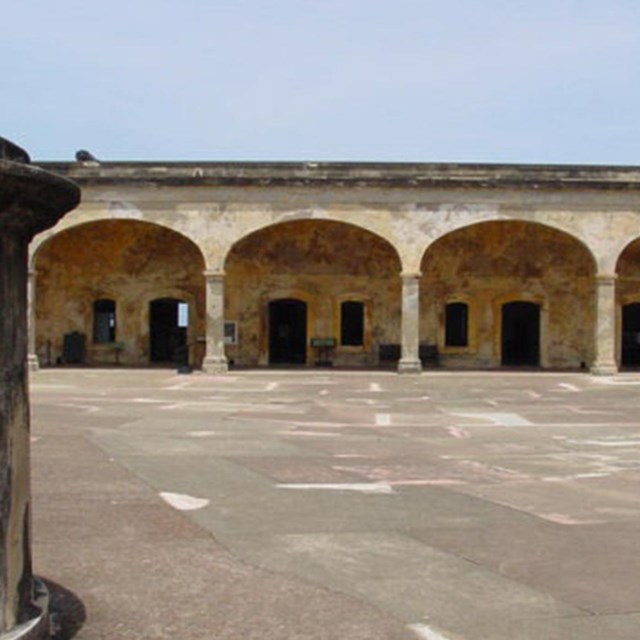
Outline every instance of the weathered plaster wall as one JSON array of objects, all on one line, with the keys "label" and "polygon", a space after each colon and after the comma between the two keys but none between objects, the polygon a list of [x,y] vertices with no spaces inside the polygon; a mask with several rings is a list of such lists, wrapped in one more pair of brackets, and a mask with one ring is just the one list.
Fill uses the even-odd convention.
[{"label": "weathered plaster wall", "polygon": [[[426,253],[422,264],[421,303],[422,311],[421,340],[431,344],[438,344],[444,363],[453,366],[499,366],[501,359],[500,327],[501,305],[506,302],[520,300],[535,302],[542,305],[541,332],[541,356],[543,367],[579,367],[592,362],[595,315],[594,260],[583,246],[565,234],[541,225],[522,222],[488,222],[465,228],[440,239]],[[444,344],[445,304],[455,301],[467,302],[470,310],[470,347],[446,348]]]},{"label": "weathered plaster wall", "polygon": [[[268,356],[268,304],[271,299],[296,298],[308,303],[309,338],[315,336],[339,338],[339,306],[341,301],[351,299],[364,300],[367,310],[365,347],[337,347],[334,362],[340,365],[377,363],[378,344],[386,342],[399,342],[400,310],[400,262],[392,247],[380,238],[353,226],[329,221],[304,220],[276,225],[251,235],[237,243],[228,257],[225,269],[226,319],[238,322],[239,343],[237,347],[227,347],[227,353],[237,364],[246,365],[265,364]],[[306,361],[311,362],[314,355],[309,351]]]},{"label": "weathered plaster wall", "polygon": [[[199,251],[190,240],[163,227],[134,220],[104,220],[71,228],[57,235],[44,244],[37,255],[35,265],[37,272],[36,318],[38,328],[37,349],[41,362],[46,363],[50,355],[53,364],[61,353],[64,334],[75,331],[86,334],[88,363],[114,363],[114,351],[102,345],[92,345],[93,321],[93,301],[109,297],[117,302],[117,341],[125,345],[119,361],[126,364],[146,364],[149,360],[149,302],[156,298],[171,297],[183,300],[190,305],[189,339],[192,343],[204,335],[204,261]],[[193,357],[202,358],[199,347]]]}]

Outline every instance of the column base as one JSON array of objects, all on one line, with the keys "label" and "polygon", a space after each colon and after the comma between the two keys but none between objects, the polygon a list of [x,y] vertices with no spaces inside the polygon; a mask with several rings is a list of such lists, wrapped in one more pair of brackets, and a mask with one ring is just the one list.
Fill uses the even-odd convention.
[{"label": "column base", "polygon": [[611,376],[616,375],[619,371],[617,365],[614,363],[594,363],[590,370],[591,375],[604,376]]},{"label": "column base", "polygon": [[397,370],[399,374],[420,374],[422,371],[422,365],[419,359],[401,359],[398,364],[398,368]]},{"label": "column base", "polygon": [[39,360],[37,355],[33,353],[29,353],[27,357],[27,365],[28,371],[39,371]]},{"label": "column base", "polygon": [[34,617],[28,621],[4,633],[0,632],[0,640],[46,640],[51,637],[51,633],[49,613],[49,594],[43,582],[34,578],[35,603],[33,603],[34,613]]},{"label": "column base", "polygon": [[206,357],[203,362],[202,367],[202,372],[213,375],[226,373],[228,370],[228,361],[226,357],[222,356],[217,357]]}]

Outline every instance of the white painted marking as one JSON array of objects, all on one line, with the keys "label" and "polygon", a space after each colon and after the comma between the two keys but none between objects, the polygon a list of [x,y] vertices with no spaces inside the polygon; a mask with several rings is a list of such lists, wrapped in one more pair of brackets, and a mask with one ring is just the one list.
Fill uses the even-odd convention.
[{"label": "white painted marking", "polygon": [[185,381],[184,381],[171,386],[166,387],[167,390],[181,390],[188,386],[189,382]]},{"label": "white painted marking", "polygon": [[334,457],[339,458],[362,458],[367,457],[361,454],[353,454],[346,453],[342,454],[334,454]]},{"label": "white painted marking", "polygon": [[381,391],[381,387],[380,384],[373,382],[370,384],[369,390],[372,392],[379,392]]},{"label": "white painted marking", "polygon": [[391,418],[390,414],[382,413],[375,415],[375,420],[376,426],[387,426],[391,425]]},{"label": "white painted marking", "polygon": [[211,502],[207,499],[194,497],[184,494],[180,494],[168,492],[162,492],[158,495],[171,506],[176,509],[182,511],[186,511],[197,510],[205,507]]},{"label": "white painted marking", "polygon": [[32,436],[31,435],[30,440],[31,443],[35,443],[39,441],[40,439],[40,437]]},{"label": "white painted marking", "polygon": [[319,392],[319,395],[324,396],[328,395],[330,393],[329,390],[325,389],[324,389]]},{"label": "white painted marking", "polygon": [[273,391],[278,388],[279,384],[278,382],[270,382],[266,387],[266,391]]},{"label": "white painted marking", "polygon": [[414,632],[417,636],[423,640],[450,640],[450,639],[437,632],[430,627],[422,623],[408,625],[408,628]]},{"label": "white painted marking", "polygon": [[497,407],[499,403],[495,400],[487,399],[485,399],[485,402],[490,405],[494,407]]},{"label": "white painted marking", "polygon": [[202,438],[211,437],[217,435],[216,432],[212,431],[191,431],[187,433],[187,435],[194,438]]},{"label": "white painted marking", "polygon": [[380,482],[376,483],[349,483],[327,484],[277,484],[278,488],[302,490],[317,490],[340,491],[350,491],[371,494],[390,494],[394,493],[393,488],[387,483]]},{"label": "white painted marking", "polygon": [[527,392],[527,396],[528,394],[530,398],[535,399],[539,399],[543,396],[542,395],[536,392],[530,390],[528,391]]},{"label": "white painted marking", "polygon": [[634,447],[640,445],[640,440],[573,440],[567,439],[567,442],[573,444],[578,444],[598,446],[607,447]]},{"label": "white painted marking", "polygon": [[594,472],[592,473],[584,473],[565,476],[554,476],[544,477],[542,481],[549,482],[561,482],[573,480],[578,479],[599,478],[604,477],[609,477],[611,474],[607,472]]},{"label": "white painted marking", "polygon": [[559,383],[558,386],[572,392],[578,392],[582,390],[578,387],[572,384],[568,383]]},{"label": "white painted marking", "polygon": [[129,402],[136,403],[163,403],[166,401],[162,400],[146,398],[134,398],[129,401]]},{"label": "white painted marking", "polygon": [[516,413],[454,413],[451,415],[488,420],[494,424],[500,426],[532,426],[531,422]]},{"label": "white painted marking", "polygon": [[286,431],[277,432],[284,435],[298,436],[309,437],[339,437],[341,434],[330,432],[320,432],[297,430],[290,430]]},{"label": "white painted marking", "polygon": [[470,434],[466,430],[456,427],[451,427],[447,429],[449,434],[458,439],[466,439],[470,438]]}]

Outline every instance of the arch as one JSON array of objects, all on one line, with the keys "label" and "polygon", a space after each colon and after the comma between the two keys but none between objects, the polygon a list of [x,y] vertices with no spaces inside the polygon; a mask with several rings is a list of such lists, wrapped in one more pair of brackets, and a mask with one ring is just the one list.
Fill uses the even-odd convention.
[{"label": "arch", "polygon": [[[193,305],[193,316],[190,330],[192,342],[205,333],[205,261],[200,248],[187,237],[162,225],[138,220],[101,220],[73,226],[52,236],[39,246],[34,256],[37,273],[36,314],[36,342],[38,351],[56,354],[64,334],[74,330],[91,336],[91,313],[93,300],[107,297],[116,301],[118,318],[117,354],[123,364],[146,365],[149,361],[148,301],[153,298],[170,297],[187,300]],[[106,345],[92,345],[87,357],[89,363],[98,364],[114,362],[112,350]],[[194,350],[193,357],[197,360],[201,355]]]},{"label": "arch", "polygon": [[[429,247],[422,259],[421,303],[422,315],[421,338],[423,342],[436,343],[444,351],[443,363],[455,366],[500,366],[502,362],[501,329],[501,310],[495,306],[495,300],[536,302],[542,305],[540,365],[558,368],[579,368],[595,358],[595,292],[596,260],[586,245],[569,234],[544,224],[519,220],[494,220],[465,226],[444,235]],[[472,311],[476,321],[472,328],[474,339],[467,349],[447,349],[443,342],[444,306],[448,301],[473,302]]]},{"label": "arch", "polygon": [[[294,298],[296,291],[305,291],[309,308],[309,339],[316,337],[339,339],[339,327],[336,323],[336,307],[346,294],[371,301],[369,314],[371,339],[364,348],[347,348],[334,350],[334,363],[355,366],[375,363],[378,342],[398,342],[400,303],[400,277],[401,261],[394,247],[383,238],[358,226],[331,220],[304,219],[269,225],[244,237],[234,244],[225,261],[225,299],[226,319],[237,323],[241,338],[238,345],[228,350],[228,356],[240,365],[268,364],[265,313],[265,302],[275,290],[283,293],[281,297]],[[314,359],[308,356],[307,363]]]},{"label": "arch", "polygon": [[430,239],[429,243],[424,249],[422,254],[421,263],[422,265],[427,254],[433,246],[450,236],[465,230],[485,225],[500,224],[506,225],[511,224],[529,225],[545,229],[551,232],[555,232],[580,245],[583,250],[587,252],[593,264],[593,268],[597,269],[597,260],[592,250],[585,240],[558,225],[550,224],[547,222],[541,222],[537,220],[530,220],[519,218],[506,218],[493,215],[490,215],[482,219],[471,222],[467,220],[456,221],[451,227],[441,229],[439,233]]},{"label": "arch", "polygon": [[49,230],[36,236],[31,242],[29,246],[29,252],[30,256],[29,263],[29,268],[35,270],[39,252],[50,242],[61,234],[73,231],[88,225],[101,224],[105,222],[118,221],[125,223],[132,223],[150,225],[169,231],[178,235],[189,241],[196,248],[205,261],[205,253],[196,238],[192,237],[184,232],[184,230],[178,230],[167,224],[161,222],[145,220],[132,217],[131,215],[112,213],[110,211],[108,218],[98,218],[90,220],[80,219],[74,219],[72,214],[64,217],[56,226]]},{"label": "arch", "polygon": [[238,238],[231,244],[226,252],[222,263],[226,271],[228,261],[231,254],[239,248],[244,243],[250,242],[252,238],[276,229],[291,227],[302,224],[309,223],[313,225],[340,227],[357,231],[374,237],[392,249],[398,261],[398,273],[402,271],[400,254],[394,243],[375,230],[366,227],[360,224],[345,221],[341,219],[327,217],[319,218],[312,215],[292,219],[284,220],[260,225],[248,231]]}]

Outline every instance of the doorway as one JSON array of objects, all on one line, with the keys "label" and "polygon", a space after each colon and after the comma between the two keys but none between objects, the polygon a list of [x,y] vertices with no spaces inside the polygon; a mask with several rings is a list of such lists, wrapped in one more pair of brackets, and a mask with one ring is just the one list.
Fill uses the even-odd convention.
[{"label": "doorway", "polygon": [[502,308],[502,366],[539,366],[540,362],[540,305],[529,302],[518,301],[504,304]]},{"label": "doorway", "polygon": [[183,301],[172,298],[162,298],[151,301],[149,310],[150,356],[151,362],[160,363],[173,363],[186,362],[188,355],[187,341],[188,313],[189,309],[188,304]]},{"label": "doorway", "polygon": [[282,299],[269,302],[269,364],[305,364],[306,360],[307,326],[307,306],[305,302],[294,299]]},{"label": "doorway", "polygon": [[622,313],[622,344],[621,365],[628,366],[636,367],[640,366],[640,303],[632,303],[623,306]]}]

